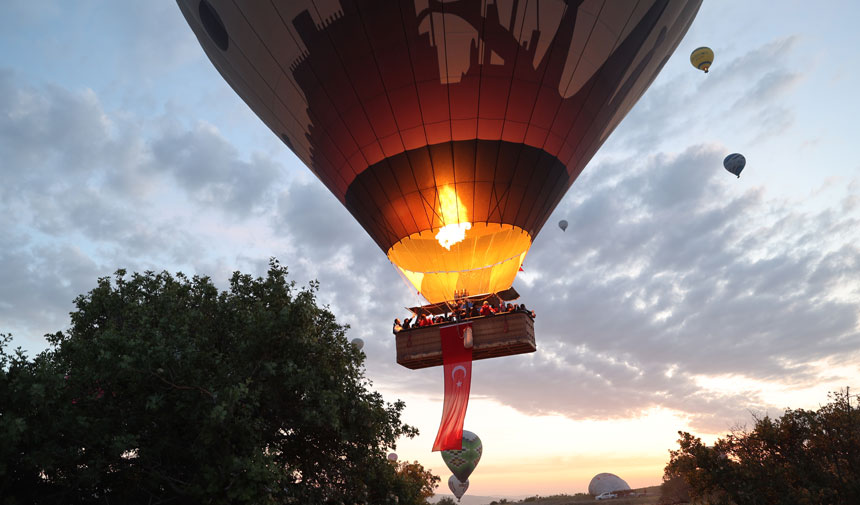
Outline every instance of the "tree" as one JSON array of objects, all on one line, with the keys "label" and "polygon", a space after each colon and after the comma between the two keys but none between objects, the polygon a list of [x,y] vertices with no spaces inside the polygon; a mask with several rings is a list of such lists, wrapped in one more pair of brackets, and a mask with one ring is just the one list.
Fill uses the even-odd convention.
[{"label": "tree", "polygon": [[397,495],[401,497],[399,503],[404,503],[403,500],[406,499],[408,503],[426,503],[428,498],[432,497],[437,486],[441,478],[424,469],[417,461],[411,463],[407,462],[395,463],[396,467],[396,472],[399,478],[398,483],[399,488]]},{"label": "tree", "polygon": [[660,491],[660,497],[658,501],[658,505],[672,505],[676,504],[689,503],[690,499],[689,493],[690,487],[683,477],[677,475],[668,478],[664,478]]},{"label": "tree", "polygon": [[749,431],[737,429],[710,447],[688,433],[680,432],[679,449],[670,453],[670,460],[665,469],[664,481],[683,479],[689,486],[690,498],[714,504],[826,504],[846,505],[860,503],[860,408],[851,404],[851,397],[847,390],[830,394],[830,402],[816,411],[786,410],[781,418],[756,418],[754,428]]},{"label": "tree", "polygon": [[317,282],[299,290],[287,277],[287,269],[272,259],[265,279],[234,273],[228,291],[219,292],[209,278],[149,272],[129,276],[121,269],[112,278],[100,278],[96,288],[76,299],[69,331],[47,336],[51,347],[30,361],[22,352],[6,353],[9,337],[0,339],[0,496],[12,503],[158,503],[169,501],[201,503],[423,503],[439,479],[416,464],[406,474],[385,459],[399,436],[416,436],[417,430],[400,422],[403,402],[385,403],[364,375],[363,354],[346,341],[346,327],[339,325],[330,311],[316,305]]}]

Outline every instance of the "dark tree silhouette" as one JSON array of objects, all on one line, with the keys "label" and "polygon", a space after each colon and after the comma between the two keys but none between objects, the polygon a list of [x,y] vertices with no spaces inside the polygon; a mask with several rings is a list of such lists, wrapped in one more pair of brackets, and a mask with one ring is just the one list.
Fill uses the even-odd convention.
[{"label": "dark tree silhouette", "polygon": [[208,278],[150,272],[99,279],[97,288],[78,298],[69,331],[48,336],[51,347],[31,360],[20,352],[6,353],[9,337],[0,339],[0,493],[3,503],[311,503],[341,502],[423,504],[439,479],[417,464],[393,465],[385,457],[399,436],[413,436],[418,432],[400,421],[403,403],[386,404],[364,376],[363,354],[350,345],[333,314],[315,303],[316,282],[301,290],[287,280],[287,270],[273,260],[265,279],[234,273],[228,290],[220,292]]},{"label": "dark tree silhouette", "polygon": [[689,433],[680,432],[679,449],[670,452],[670,460],[665,469],[664,481],[669,482],[682,478],[689,486],[689,497],[717,504],[818,504],[851,505],[860,503],[860,409],[847,390],[829,395],[829,402],[816,411],[787,409],[782,417],[774,419],[767,416],[755,419],[753,430],[736,430],[709,446]]}]

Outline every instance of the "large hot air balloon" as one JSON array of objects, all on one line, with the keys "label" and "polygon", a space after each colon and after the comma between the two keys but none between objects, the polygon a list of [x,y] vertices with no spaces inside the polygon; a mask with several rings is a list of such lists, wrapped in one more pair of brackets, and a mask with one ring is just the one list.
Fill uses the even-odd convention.
[{"label": "large hot air balloon", "polygon": [[744,168],[746,163],[746,159],[742,154],[736,153],[732,153],[725,158],[723,162],[724,167],[726,170],[739,178],[741,173]]},{"label": "large hot air balloon", "polygon": [[176,0],[212,64],[257,115],[301,159],[355,217],[408,282],[431,304],[453,300],[457,293],[494,294],[510,288],[530,246],[562,197],[601,145],[652,82],[679,43],[697,13],[701,0],[619,2],[548,0],[530,2],[461,0],[293,0],[281,2],[238,2],[234,0]]},{"label": "large hot air balloon", "polygon": [[454,475],[449,476],[448,484],[449,488],[457,499],[460,500],[467,490],[469,486],[469,480],[461,481]]},{"label": "large hot air balloon", "polygon": [[691,52],[690,59],[692,65],[705,73],[708,73],[714,59],[714,54],[711,48],[707,47],[700,47]]},{"label": "large hot air balloon", "polygon": [[358,220],[403,274],[430,303],[454,299],[454,292],[491,293],[509,288],[527,251],[552,210],[603,141],[645,90],[684,35],[701,1],[652,1],[621,3],[602,10],[595,2],[553,1],[486,4],[478,1],[396,1],[366,0],[266,2],[179,0],[179,5],[205,51],[225,79],[271,129],[309,166]]},{"label": "large hot air balloon", "polygon": [[475,434],[467,430],[463,430],[462,435],[462,449],[458,450],[446,450],[441,452],[443,460],[449,469],[460,482],[466,482],[476,467],[481,458],[483,449],[482,443],[479,437]]}]

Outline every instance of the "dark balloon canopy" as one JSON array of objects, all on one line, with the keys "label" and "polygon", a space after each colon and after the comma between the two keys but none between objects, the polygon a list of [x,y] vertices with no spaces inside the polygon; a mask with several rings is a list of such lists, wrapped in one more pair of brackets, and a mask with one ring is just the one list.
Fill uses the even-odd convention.
[{"label": "dark balloon canopy", "polygon": [[678,45],[699,9],[701,0],[648,0],[606,3],[566,0],[481,2],[469,0],[353,0],[261,2],[226,0],[178,0],[181,10],[213,65],[249,106],[319,178],[349,210],[404,276],[430,303],[453,299],[455,293],[496,293],[510,287],[534,239],[560,200],[604,141],[648,87]]},{"label": "dark balloon canopy", "polygon": [[745,158],[742,154],[734,153],[729,155],[724,159],[723,164],[726,170],[739,178],[741,173],[745,166],[746,162]]}]

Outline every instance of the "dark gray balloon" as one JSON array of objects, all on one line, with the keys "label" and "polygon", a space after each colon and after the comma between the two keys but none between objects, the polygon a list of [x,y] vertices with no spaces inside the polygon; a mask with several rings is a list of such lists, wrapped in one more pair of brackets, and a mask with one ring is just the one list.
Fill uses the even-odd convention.
[{"label": "dark gray balloon", "polygon": [[737,153],[734,153],[729,155],[725,158],[723,163],[726,170],[739,178],[741,172],[744,168],[746,163],[745,157],[741,154]]}]

